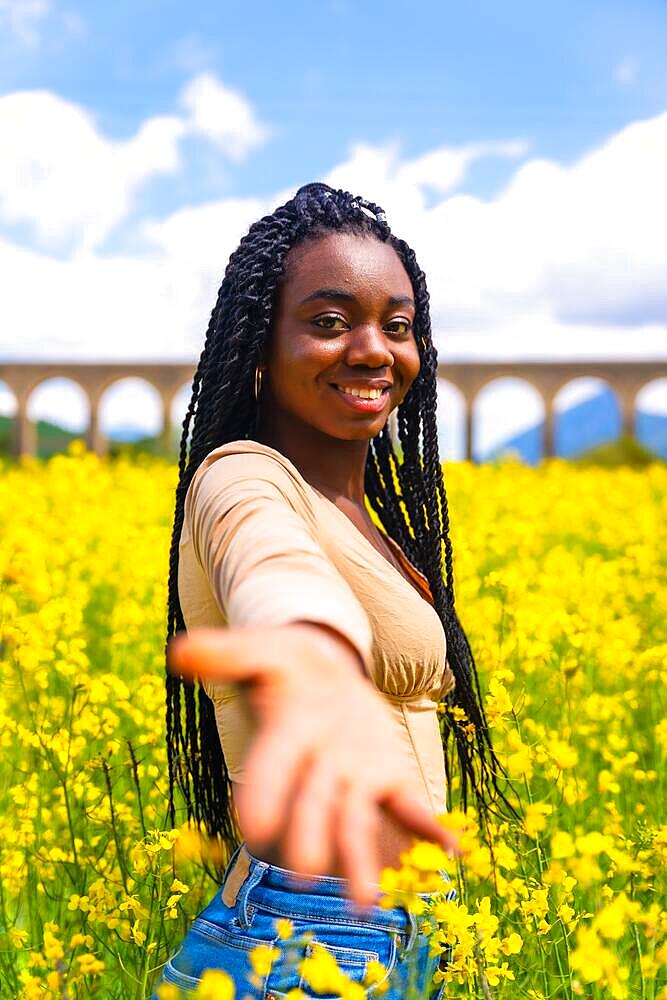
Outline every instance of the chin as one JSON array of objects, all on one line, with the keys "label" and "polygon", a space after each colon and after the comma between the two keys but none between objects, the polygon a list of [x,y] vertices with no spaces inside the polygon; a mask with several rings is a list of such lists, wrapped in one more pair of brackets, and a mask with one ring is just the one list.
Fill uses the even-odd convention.
[{"label": "chin", "polygon": [[323,430],[323,432],[332,437],[342,440],[351,440],[369,441],[379,435],[388,421],[384,420],[374,425],[368,424],[365,426],[343,428],[343,427]]}]

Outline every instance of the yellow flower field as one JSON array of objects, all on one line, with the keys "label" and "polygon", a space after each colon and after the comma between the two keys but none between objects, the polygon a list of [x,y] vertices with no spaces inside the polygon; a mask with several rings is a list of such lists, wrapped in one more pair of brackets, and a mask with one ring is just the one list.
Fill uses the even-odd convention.
[{"label": "yellow flower field", "polygon": [[[458,901],[439,900],[422,918],[435,950],[452,949],[446,996],[667,1000],[666,636],[667,467],[658,463],[641,471],[582,469],[555,459],[534,470],[513,463],[475,467],[464,463],[445,467],[452,520],[458,609],[477,659],[497,748],[523,798],[523,824],[498,823],[492,831],[492,854],[471,817],[453,811],[444,821],[463,829],[470,850],[458,871],[431,845],[416,844],[399,872],[384,872],[388,904],[398,896],[418,911],[416,892],[435,885],[434,872],[447,864],[458,884]],[[0,548],[0,697],[2,760],[0,788],[0,997],[25,999],[148,998],[163,962],[216,889],[201,860],[205,845],[185,824],[168,831],[163,679],[168,552],[177,470],[160,459],[102,461],[75,442],[67,456],[0,464],[0,506],[4,514]],[[220,972],[208,975],[199,995],[232,1000],[228,981]],[[309,983],[338,981],[326,955],[312,955]],[[358,984],[340,985],[341,995],[356,1000],[365,993]],[[366,988],[381,981],[383,970],[369,968]],[[258,976],[273,956],[261,953],[255,961]]]}]

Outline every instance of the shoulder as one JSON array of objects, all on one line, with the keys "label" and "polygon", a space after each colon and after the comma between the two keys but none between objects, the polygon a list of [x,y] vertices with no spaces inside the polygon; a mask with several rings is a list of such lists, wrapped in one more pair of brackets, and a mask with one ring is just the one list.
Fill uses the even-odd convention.
[{"label": "shoulder", "polygon": [[239,499],[246,495],[262,495],[281,497],[298,509],[312,510],[312,493],[307,483],[293,464],[277,450],[251,439],[242,439],[225,443],[209,452],[197,468],[189,487],[186,499],[188,506],[195,505],[213,495],[224,493],[228,495],[232,493]]}]

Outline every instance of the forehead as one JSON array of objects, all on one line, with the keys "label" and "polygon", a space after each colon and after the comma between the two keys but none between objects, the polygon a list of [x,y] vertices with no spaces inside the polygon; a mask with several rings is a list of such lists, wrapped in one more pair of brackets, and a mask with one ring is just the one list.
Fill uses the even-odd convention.
[{"label": "forehead", "polygon": [[330,233],[294,247],[287,255],[283,293],[287,299],[301,298],[317,287],[342,287],[359,296],[367,294],[412,296],[413,292],[410,278],[395,250],[388,244],[367,236],[345,233]]}]

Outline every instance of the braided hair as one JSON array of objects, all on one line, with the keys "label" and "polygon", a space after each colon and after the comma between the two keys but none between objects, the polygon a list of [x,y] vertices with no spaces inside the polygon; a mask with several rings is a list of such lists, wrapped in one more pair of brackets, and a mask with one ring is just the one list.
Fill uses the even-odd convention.
[{"label": "braided hair", "polygon": [[[186,628],[177,590],[178,555],[186,492],[197,469],[209,452],[229,441],[252,438],[258,427],[259,412],[253,389],[255,370],[270,332],[278,293],[285,274],[286,256],[292,248],[333,231],[370,236],[393,246],[412,282],[416,308],[414,327],[421,368],[396,413],[401,462],[388,423],[369,443],[364,484],[367,500],[384,528],[428,581],[434,605],[447,637],[448,660],[456,681],[442,724],[443,749],[448,779],[458,758],[462,807],[467,808],[471,788],[480,816],[484,817],[494,801],[509,804],[497,782],[505,773],[492,748],[472,651],[456,612],[448,508],[438,447],[436,415],[437,381],[437,351],[432,342],[427,285],[412,248],[391,233],[383,211],[373,203],[319,182],[302,186],[293,198],[253,224],[231,256],[211,315],[182,430],[174,523],[170,551],[167,640]],[[188,822],[192,819],[222,847],[225,858],[242,840],[233,813],[230,782],[217,730],[213,704],[200,683],[166,671],[166,717],[169,782],[169,819],[176,824],[174,791],[177,784],[184,798]]]}]

